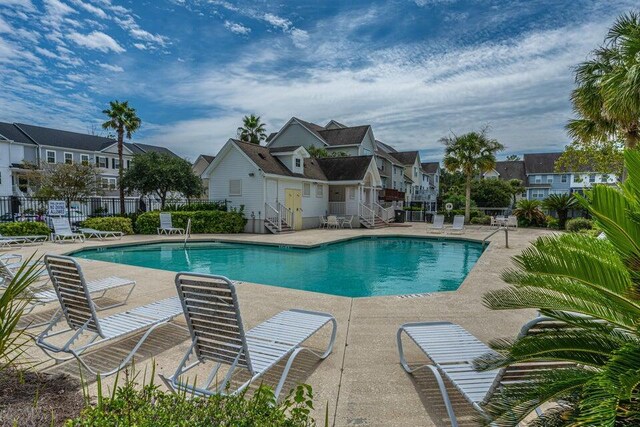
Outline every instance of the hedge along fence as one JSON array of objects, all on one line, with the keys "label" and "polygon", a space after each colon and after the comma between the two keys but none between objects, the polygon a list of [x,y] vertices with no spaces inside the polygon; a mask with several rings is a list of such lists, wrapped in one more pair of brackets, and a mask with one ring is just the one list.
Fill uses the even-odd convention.
[{"label": "hedge along fence", "polygon": [[92,228],[101,231],[118,231],[128,235],[134,234],[132,222],[131,218],[119,217],[97,217],[95,218],[89,218],[82,223],[82,227],[87,228]]},{"label": "hedge along fence", "polygon": [[7,223],[0,223],[0,234],[7,236],[41,235],[48,235],[52,232],[45,223],[41,222],[11,222]]},{"label": "hedge along fence", "polygon": [[[191,232],[195,234],[213,234],[222,233],[226,234],[243,232],[246,221],[242,212],[211,211],[196,211],[192,212],[171,212],[172,218],[172,226],[178,228],[186,228],[188,219],[191,219]],[[148,212],[138,216],[135,225],[136,232],[140,234],[156,234],[160,223],[159,216],[160,212]]]}]

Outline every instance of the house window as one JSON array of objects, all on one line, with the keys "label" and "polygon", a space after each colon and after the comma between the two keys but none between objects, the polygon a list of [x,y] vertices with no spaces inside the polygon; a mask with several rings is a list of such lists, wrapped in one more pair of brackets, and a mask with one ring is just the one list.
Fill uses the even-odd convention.
[{"label": "house window", "polygon": [[96,156],[96,165],[101,168],[107,168],[108,166],[108,160],[106,157]]},{"label": "house window", "polygon": [[230,180],[229,183],[229,196],[241,196],[242,194],[242,181],[238,179],[236,180]]},{"label": "house window", "polygon": [[116,179],[114,178],[102,178],[101,181],[101,185],[104,190],[115,190],[116,186]]},{"label": "house window", "polygon": [[596,175],[595,174],[591,174],[590,176],[589,174],[589,182],[591,183],[595,183],[596,179]]},{"label": "house window", "polygon": [[68,152],[65,152],[64,155],[64,163],[67,164],[72,164],[73,162],[73,154]]},{"label": "house window", "polygon": [[129,169],[131,165],[131,160],[127,160],[126,163],[126,169]]},{"label": "house window", "polygon": [[347,188],[347,189],[349,195],[349,199],[351,200],[355,200],[355,198],[356,192],[354,188]]},{"label": "house window", "polygon": [[56,161],[56,153],[57,152],[48,150],[47,149],[46,154],[47,163],[55,163]]},{"label": "house window", "polygon": [[87,165],[89,164],[89,159],[90,161],[89,155],[85,154],[81,154],[80,156],[81,162],[82,164]]},{"label": "house window", "polygon": [[306,197],[310,197],[311,189],[311,184],[309,183],[303,183],[303,196]]},{"label": "house window", "polygon": [[550,175],[548,176],[547,177],[547,183],[551,184],[552,182],[553,184],[554,178],[552,175]]},{"label": "house window", "polygon": [[301,160],[300,158],[296,158],[295,161],[295,166],[296,168],[300,168],[301,166]]},{"label": "house window", "polygon": [[119,159],[113,158],[112,159],[112,169],[119,169],[120,163]]},{"label": "house window", "polygon": [[414,167],[414,177],[417,177],[418,175],[418,168],[416,167]]},{"label": "house window", "polygon": [[534,182],[537,183],[542,183],[542,177],[541,175],[537,175],[535,176],[534,177]]},{"label": "house window", "polygon": [[564,175],[561,175],[561,181],[562,183],[566,183],[568,179],[566,174],[562,174]]},{"label": "house window", "polygon": [[323,197],[323,190],[324,186],[320,184],[319,183],[316,187],[316,197]]}]

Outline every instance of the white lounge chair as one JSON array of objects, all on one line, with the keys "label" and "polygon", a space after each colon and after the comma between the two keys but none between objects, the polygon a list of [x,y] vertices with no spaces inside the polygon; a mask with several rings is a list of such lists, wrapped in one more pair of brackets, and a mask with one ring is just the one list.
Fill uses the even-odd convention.
[{"label": "white lounge chair", "polygon": [[91,228],[79,228],[79,231],[83,234],[88,238],[98,238],[99,240],[103,240],[109,238],[122,239],[123,233],[119,231],[104,231],[98,230]]},{"label": "white lounge chair", "polygon": [[459,234],[464,233],[465,228],[464,223],[464,216],[462,215],[455,215],[453,221],[453,223],[450,229],[450,232],[455,234]]},{"label": "white lounge chair", "polygon": [[326,217],[322,216],[320,216],[319,219],[319,228],[323,228],[327,227],[328,222]]},{"label": "white lounge chair", "polygon": [[[112,304],[104,306],[95,305],[98,310],[103,310],[112,308],[126,304],[136,284],[133,280],[122,278],[115,276],[108,277],[87,282],[87,288],[90,294],[97,294],[93,299],[100,299],[104,297],[108,291],[126,287],[130,287],[123,300]],[[34,286],[29,289],[31,299],[30,303],[25,312],[29,313],[36,307],[40,305],[44,305],[58,300],[55,290],[47,286],[49,277],[49,273],[42,264],[43,271],[41,275],[43,279],[48,279],[40,282],[38,286]],[[22,266],[21,257],[19,262],[8,263],[6,258],[0,260],[0,288],[4,287],[13,280],[18,271]],[[32,328],[43,324],[33,324]]]},{"label": "white lounge chair", "polygon": [[[175,391],[181,391],[199,395],[225,394],[230,391],[228,385],[231,377],[237,369],[245,370],[251,378],[230,393],[238,393],[281,361],[287,361],[275,392],[276,399],[283,386],[288,373],[295,358],[303,350],[308,350],[323,359],[330,355],[335,339],[337,322],[331,314],[292,309],[278,314],[245,333],[234,285],[226,277],[194,274],[180,273],[176,277],[176,284],[192,339],[192,344],[179,364],[175,373],[170,377],[161,376],[166,385]],[[327,349],[323,354],[318,354],[300,345],[328,323],[333,325],[332,333]],[[215,363],[209,375],[201,386],[181,377],[191,369],[208,361]],[[228,365],[228,370],[222,381],[214,381],[222,364]],[[196,359],[190,362],[192,356]]]},{"label": "white lounge chair", "polygon": [[157,228],[158,235],[163,234],[184,234],[185,230],[182,228],[177,228],[173,227],[172,222],[172,218],[171,213],[160,213],[160,227]]},{"label": "white lounge chair", "polygon": [[340,224],[336,215],[331,215],[327,217],[327,228],[340,228]]},{"label": "white lounge chair", "polygon": [[[485,415],[483,407],[503,384],[518,381],[526,381],[526,374],[535,374],[543,370],[567,368],[575,365],[565,362],[552,361],[519,363],[505,368],[486,371],[479,371],[474,368],[474,360],[481,356],[496,354],[492,349],[480,341],[459,325],[442,321],[436,322],[407,323],[401,326],[397,333],[397,343],[401,365],[409,374],[424,368],[429,369],[435,377],[453,427],[459,426],[442,377],[447,378],[470,404],[481,414]],[[411,368],[405,358],[402,337],[403,333],[407,335],[433,363]],[[551,326],[558,327],[559,321],[546,317],[539,317],[522,326],[519,337],[532,333],[536,333]]]},{"label": "white lounge chair", "polygon": [[444,215],[435,214],[433,217],[433,222],[428,226],[427,231],[438,233],[439,233],[443,232],[444,228],[444,222],[445,218]]},{"label": "white lounge chair", "polygon": [[[166,299],[101,318],[96,315],[96,307],[90,295],[90,289],[84,278],[80,267],[73,258],[63,256],[45,255],[45,263],[62,309],[51,321],[46,329],[36,337],[36,343],[44,352],[57,361],[67,360],[74,357],[90,372],[95,375],[106,376],[113,374],[127,365],[137,350],[156,328],[167,323],[182,314],[180,300],[176,297]],[[82,359],[83,353],[93,347],[140,332],[145,332],[135,346],[115,369],[105,372],[97,372]],[[67,327],[57,329],[60,323],[66,323]],[[68,356],[59,357],[60,352]],[[62,344],[53,343],[60,340]]]},{"label": "white lounge chair", "polygon": [[13,246],[20,246],[34,244],[41,244],[48,240],[48,236],[44,235],[38,235],[16,236],[4,236],[0,233],[0,248],[7,248]]},{"label": "white lounge chair", "polygon": [[74,233],[71,228],[71,226],[68,219],[60,217],[58,218],[53,218],[51,219],[54,230],[53,237],[54,242],[60,243],[67,240],[71,240],[73,242],[79,241],[84,243],[84,235],[81,233]]},{"label": "white lounge chair", "polygon": [[518,228],[518,221],[516,216],[511,215],[507,217],[506,222],[506,227],[514,229],[514,230]]}]

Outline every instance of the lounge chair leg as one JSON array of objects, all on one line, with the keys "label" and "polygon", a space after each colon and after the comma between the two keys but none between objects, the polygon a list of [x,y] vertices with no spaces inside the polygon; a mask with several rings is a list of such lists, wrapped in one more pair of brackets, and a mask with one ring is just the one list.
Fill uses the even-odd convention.
[{"label": "lounge chair leg", "polygon": [[405,329],[401,327],[397,333],[397,341],[400,358],[400,362],[403,368],[409,373],[413,373],[424,368],[428,368],[433,373],[441,393],[452,427],[458,427],[457,419],[455,416],[451,402],[443,380],[438,370],[435,366],[427,364],[414,369],[410,368],[407,363],[404,354],[401,336]]}]

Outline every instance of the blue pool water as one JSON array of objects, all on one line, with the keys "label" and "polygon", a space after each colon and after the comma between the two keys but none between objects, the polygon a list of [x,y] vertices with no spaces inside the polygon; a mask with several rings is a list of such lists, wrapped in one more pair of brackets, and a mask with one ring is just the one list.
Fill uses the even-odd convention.
[{"label": "blue pool water", "polygon": [[223,275],[236,280],[351,297],[360,297],[435,292],[456,290],[460,285],[482,253],[482,246],[478,243],[452,240],[391,237],[363,238],[311,248],[302,248],[249,244],[214,242],[191,242],[185,250],[182,243],[163,243],[90,249],[73,253],[76,257],[172,271],[185,271]]}]

